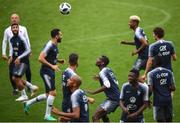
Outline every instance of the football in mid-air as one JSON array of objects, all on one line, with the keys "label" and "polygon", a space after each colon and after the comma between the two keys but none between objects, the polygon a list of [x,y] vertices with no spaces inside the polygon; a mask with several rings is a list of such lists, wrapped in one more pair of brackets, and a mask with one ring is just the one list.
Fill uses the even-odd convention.
[{"label": "football in mid-air", "polygon": [[69,14],[71,9],[71,5],[68,3],[64,2],[60,4],[59,7],[60,12],[65,15]]}]

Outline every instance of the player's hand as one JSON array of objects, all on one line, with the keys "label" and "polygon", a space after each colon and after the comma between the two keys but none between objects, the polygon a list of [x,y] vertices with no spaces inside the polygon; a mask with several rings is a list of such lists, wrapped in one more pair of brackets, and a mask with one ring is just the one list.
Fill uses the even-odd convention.
[{"label": "player's hand", "polygon": [[58,114],[59,112],[59,110],[55,107],[53,107],[51,111],[55,114]]},{"label": "player's hand", "polygon": [[95,75],[94,77],[93,75],[93,79],[97,81],[99,81],[100,78],[99,75]]},{"label": "player's hand", "polygon": [[123,41],[120,42],[120,44],[126,44],[127,42],[123,40]]},{"label": "player's hand", "polygon": [[16,58],[15,62],[14,60],[15,65],[19,65],[20,63],[20,59],[18,58]]},{"label": "player's hand", "polygon": [[8,64],[9,66],[12,61],[13,60],[11,56],[8,61]]},{"label": "player's hand", "polygon": [[57,62],[61,64],[64,64],[65,63],[65,59],[58,59]]},{"label": "player's hand", "polygon": [[8,60],[8,57],[6,55],[2,55],[2,59],[4,60]]},{"label": "player's hand", "polygon": [[134,112],[136,113],[134,113],[127,115],[127,117],[128,119],[132,119],[137,118],[138,114],[139,113]]},{"label": "player's hand", "polygon": [[141,79],[145,81],[147,77],[146,76],[145,74],[141,76]]},{"label": "player's hand", "polygon": [[133,56],[137,54],[137,53],[136,49],[135,51],[133,51],[131,55]]},{"label": "player's hand", "polygon": [[60,70],[58,66],[59,65],[52,65],[51,68],[57,72],[57,71],[61,71]]},{"label": "player's hand", "polygon": [[95,99],[90,97],[88,97],[88,102],[92,104],[95,102]]},{"label": "player's hand", "polygon": [[124,108],[122,109],[124,113],[129,114],[130,114],[128,108]]}]

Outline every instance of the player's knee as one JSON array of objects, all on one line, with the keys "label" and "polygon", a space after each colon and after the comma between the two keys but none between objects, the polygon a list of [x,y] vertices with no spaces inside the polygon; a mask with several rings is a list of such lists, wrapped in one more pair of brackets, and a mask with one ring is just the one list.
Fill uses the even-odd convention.
[{"label": "player's knee", "polygon": [[56,90],[52,91],[50,91],[49,94],[53,96],[56,96]]}]

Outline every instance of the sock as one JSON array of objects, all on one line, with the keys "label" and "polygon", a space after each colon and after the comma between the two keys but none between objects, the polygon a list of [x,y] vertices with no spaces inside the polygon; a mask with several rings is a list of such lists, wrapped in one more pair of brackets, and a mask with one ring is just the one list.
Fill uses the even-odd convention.
[{"label": "sock", "polygon": [[27,96],[25,89],[21,90],[23,91],[19,91],[21,92],[21,96]]},{"label": "sock", "polygon": [[46,106],[46,112],[45,117],[47,117],[51,115],[51,111],[52,107],[55,97],[56,96],[49,95],[47,99]]},{"label": "sock", "polygon": [[42,94],[26,102],[27,105],[31,105],[37,102],[39,102],[46,99],[47,98],[46,94]]},{"label": "sock", "polygon": [[34,85],[27,81],[26,82],[26,86],[30,88],[31,89],[35,88],[33,87]]}]

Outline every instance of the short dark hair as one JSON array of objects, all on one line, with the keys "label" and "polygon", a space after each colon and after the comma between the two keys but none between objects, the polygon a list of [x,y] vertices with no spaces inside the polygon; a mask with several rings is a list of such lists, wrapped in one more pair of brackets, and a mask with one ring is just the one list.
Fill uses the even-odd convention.
[{"label": "short dark hair", "polygon": [[131,69],[130,72],[134,73],[136,76],[137,77],[139,77],[139,71],[136,69]]},{"label": "short dark hair", "polygon": [[20,24],[16,23],[12,23],[14,24],[11,24],[11,27],[15,25],[19,26],[18,25]]},{"label": "short dark hair", "polygon": [[104,63],[104,64],[106,67],[109,63],[109,58],[107,56],[103,55],[102,54],[101,59]]},{"label": "short dark hair", "polygon": [[51,37],[53,38],[57,35],[59,34],[60,29],[56,28],[55,27],[52,31],[51,29]]},{"label": "short dark hair", "polygon": [[153,30],[154,34],[159,38],[163,38],[165,33],[163,28],[159,27],[155,27]]},{"label": "short dark hair", "polygon": [[69,64],[72,65],[77,65],[78,64],[78,60],[79,56],[75,53],[71,53],[69,56]]}]

